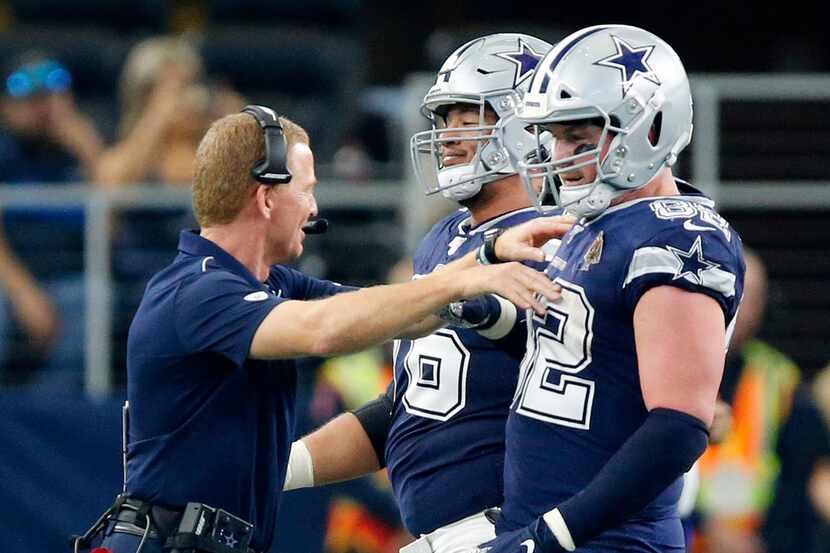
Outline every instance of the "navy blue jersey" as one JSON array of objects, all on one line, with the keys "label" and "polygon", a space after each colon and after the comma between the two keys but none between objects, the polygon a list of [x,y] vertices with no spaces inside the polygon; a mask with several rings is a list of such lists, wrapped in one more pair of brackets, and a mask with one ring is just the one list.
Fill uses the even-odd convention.
[{"label": "navy blue jersey", "polygon": [[[500,339],[486,338],[476,331],[457,327],[447,327],[418,340],[401,340],[396,346],[394,369],[395,381],[393,417],[385,454],[391,482],[407,529],[415,535],[428,532],[502,502],[502,476],[504,445],[504,427],[518,372],[518,365],[524,352],[524,328],[518,323],[518,336],[515,332]],[[484,232],[492,228],[508,228],[538,216],[534,209],[529,208],[508,213],[470,229],[470,214],[465,208],[453,213],[435,225],[421,243],[413,259],[415,276],[425,275],[481,246]]]},{"label": "navy blue jersey", "polygon": [[182,508],[191,500],[226,510],[256,524],[252,547],[266,551],[270,545],[293,433],[296,374],[294,360],[262,361],[248,359],[251,341],[260,323],[276,305],[287,299],[307,299],[330,295],[344,289],[329,282],[313,279],[287,267],[273,266],[265,283],[258,281],[243,265],[217,245],[190,231],[181,234],[178,257],[150,281],[130,329],[128,341],[128,395],[131,413],[129,436],[127,492],[132,496],[168,507]]},{"label": "navy blue jersey", "polygon": [[[519,382],[507,425],[505,472],[505,499],[499,531],[520,528],[583,489],[626,440],[643,424],[647,412],[640,389],[633,324],[633,312],[641,296],[653,286],[674,286],[715,298],[723,311],[730,335],[742,294],[744,267],[740,237],[713,209],[713,202],[681,182],[684,195],[636,200],[612,207],[596,219],[576,225],[566,236],[546,273],[564,287],[561,300],[548,304],[545,317],[533,316]],[[641,543],[671,547],[684,545],[675,507],[683,484],[679,478],[630,522],[585,545],[617,550]]]}]

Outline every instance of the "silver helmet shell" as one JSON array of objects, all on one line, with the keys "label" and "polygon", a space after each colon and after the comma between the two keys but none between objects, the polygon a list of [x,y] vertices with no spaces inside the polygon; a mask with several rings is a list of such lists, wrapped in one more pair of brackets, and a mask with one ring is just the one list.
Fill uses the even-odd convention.
[{"label": "silver helmet shell", "polygon": [[[525,34],[501,33],[475,39],[458,48],[444,63],[438,73],[435,83],[426,94],[420,110],[432,123],[432,129],[414,134],[410,142],[414,173],[429,195],[440,191],[448,199],[460,201],[476,196],[484,184],[509,176],[517,172],[498,136],[503,136],[529,148],[536,147],[532,135],[520,126],[514,115],[517,97],[515,93],[526,90],[538,63],[553,46],[542,40]],[[441,145],[459,140],[459,132],[465,141],[475,141],[477,145],[474,158],[467,164],[444,167]],[[461,128],[447,128],[444,123],[444,116],[449,108],[458,104],[477,106],[479,111],[479,125]],[[493,109],[498,118],[497,124],[485,124],[485,107]],[[502,133],[495,133],[497,127],[508,128]]]},{"label": "silver helmet shell", "polygon": [[604,122],[599,142],[594,148],[563,159],[555,159],[549,155],[519,162],[519,171],[529,190],[537,195],[530,185],[532,179],[544,174],[550,184],[561,174],[577,167],[596,165],[597,177],[593,182],[576,186],[550,187],[559,205],[577,216],[593,217],[603,212],[615,198],[629,191],[644,187],[665,167],[674,165],[679,153],[689,144],[692,134],[692,100],[687,76],[681,60],[670,46],[654,34],[639,28],[620,25],[601,25],[580,30],[559,42],[540,63],[528,90],[517,109],[517,117],[532,128],[541,140],[550,140],[545,125],[593,119]]}]

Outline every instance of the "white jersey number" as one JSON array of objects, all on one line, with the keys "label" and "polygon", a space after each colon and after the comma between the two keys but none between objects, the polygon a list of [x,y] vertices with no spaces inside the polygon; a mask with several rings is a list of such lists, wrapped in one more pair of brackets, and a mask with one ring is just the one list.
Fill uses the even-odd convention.
[{"label": "white jersey number", "polygon": [[403,364],[408,376],[407,389],[402,399],[405,409],[411,414],[442,421],[446,421],[464,408],[466,401],[466,383],[470,354],[454,330],[442,329],[426,337],[414,340]]},{"label": "white jersey number", "polygon": [[590,364],[593,332],[594,309],[589,302],[582,287],[562,280],[556,280],[562,287],[562,298],[554,303],[548,303],[544,319],[534,315],[534,331],[528,335],[528,349],[522,364],[522,377],[517,394],[517,412],[535,419],[569,427],[589,429],[595,382],[575,376]]}]

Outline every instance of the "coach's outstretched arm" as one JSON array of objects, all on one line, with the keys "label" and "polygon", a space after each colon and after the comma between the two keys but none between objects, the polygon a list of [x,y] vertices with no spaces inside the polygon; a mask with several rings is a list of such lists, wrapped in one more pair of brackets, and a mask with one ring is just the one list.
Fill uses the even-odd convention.
[{"label": "coach's outstretched arm", "polygon": [[[553,301],[559,298],[559,288],[542,273],[516,262],[482,265],[475,262],[475,251],[448,265],[446,269],[407,283],[377,286],[313,301],[286,301],[276,306],[258,327],[251,344],[250,357],[262,359],[290,358],[308,355],[331,356],[362,350],[403,334],[451,302],[491,293],[497,294],[514,303],[521,309],[532,308],[541,314],[546,309],[534,295],[539,294]],[[499,260],[525,260],[542,261],[546,254],[537,246],[565,233],[573,221],[566,218],[550,218],[528,222],[505,233],[495,242],[495,251]]]}]

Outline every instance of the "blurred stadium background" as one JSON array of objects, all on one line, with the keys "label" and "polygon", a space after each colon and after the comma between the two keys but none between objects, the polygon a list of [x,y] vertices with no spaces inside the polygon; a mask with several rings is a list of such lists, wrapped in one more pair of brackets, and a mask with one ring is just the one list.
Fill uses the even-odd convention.
[{"label": "blurred stadium background", "polygon": [[[119,407],[124,395],[126,331],[148,276],[173,257],[178,230],[190,220],[188,187],[159,178],[163,170],[116,182],[84,170],[32,179],[10,176],[30,150],[37,169],[50,170],[39,161],[56,149],[52,135],[41,149],[37,137],[15,138],[13,98],[8,83],[27,54],[37,51],[67,70],[76,107],[97,129],[103,150],[122,144],[125,110],[119,98],[126,60],[135,46],[150,37],[183,36],[205,64],[203,73],[192,80],[211,96],[217,88],[232,89],[242,101],[272,106],[309,129],[317,159],[321,211],[334,225],[327,235],[309,238],[301,267],[312,274],[355,284],[383,283],[396,263],[407,256],[433,220],[452,207],[436,199],[425,201],[409,167],[408,137],[426,124],[418,112],[420,99],[444,58],[465,40],[495,31],[527,32],[553,42],[581,26],[619,21],[648,28],[670,41],[687,65],[695,97],[695,137],[677,173],[714,195],[723,214],[764,261],[769,273],[769,306],[758,337],[793,360],[807,383],[830,361],[830,178],[830,47],[820,8],[808,3],[762,8],[745,4],[602,2],[563,5],[464,0],[452,2],[401,2],[373,0],[135,0],[0,0],[0,65],[3,69],[5,116],[0,122],[0,194],[7,245],[0,273],[0,550],[61,551],[69,533],[84,530],[121,489]],[[285,498],[281,538],[274,551],[393,552],[405,539],[383,476],[323,491],[298,492]],[[383,388],[391,373],[383,351],[327,362],[310,360],[301,395],[305,431],[347,407],[357,405]],[[52,308],[53,333],[34,333],[42,305]],[[76,355],[59,356],[52,351],[61,336],[75,345]],[[30,288],[17,288],[20,266],[30,276]],[[45,303],[23,301],[33,288],[46,298]]]}]

